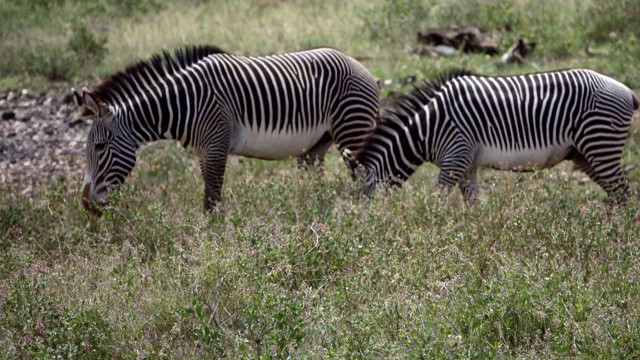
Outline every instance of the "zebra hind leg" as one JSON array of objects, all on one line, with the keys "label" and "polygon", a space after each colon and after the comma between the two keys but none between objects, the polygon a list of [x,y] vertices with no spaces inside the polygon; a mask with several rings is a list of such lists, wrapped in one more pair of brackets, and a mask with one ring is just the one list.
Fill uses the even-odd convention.
[{"label": "zebra hind leg", "polygon": [[[628,203],[628,195],[629,185],[628,180],[624,177],[619,159],[614,164],[598,161],[595,159],[589,160],[584,155],[577,153],[572,160],[575,165],[575,169],[582,171],[591,179],[601,187],[616,204],[623,206]],[[607,169],[610,175],[603,175]],[[609,170],[613,167],[613,171]]]},{"label": "zebra hind leg", "polygon": [[325,133],[322,137],[319,142],[314,145],[310,150],[303,155],[298,158],[298,167],[305,170],[317,169],[318,173],[322,175],[326,170],[324,167],[324,157],[326,153],[329,149],[333,143],[333,140],[329,134],[330,133]]}]

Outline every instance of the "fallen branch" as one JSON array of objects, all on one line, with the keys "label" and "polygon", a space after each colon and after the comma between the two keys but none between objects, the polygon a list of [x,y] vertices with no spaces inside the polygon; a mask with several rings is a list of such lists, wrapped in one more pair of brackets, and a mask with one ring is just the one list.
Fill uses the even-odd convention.
[{"label": "fallen branch", "polygon": [[521,65],[526,63],[525,57],[535,50],[536,42],[529,41],[521,38],[513,45],[502,55],[500,60],[495,64],[498,66],[503,66],[510,63],[516,63]]}]

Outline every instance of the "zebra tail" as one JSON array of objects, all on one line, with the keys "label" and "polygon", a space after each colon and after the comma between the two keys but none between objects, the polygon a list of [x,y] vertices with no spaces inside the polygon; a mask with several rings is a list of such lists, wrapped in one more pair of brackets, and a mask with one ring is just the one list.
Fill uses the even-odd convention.
[{"label": "zebra tail", "polygon": [[632,90],[633,111],[638,110],[640,107],[640,102],[637,95]]}]

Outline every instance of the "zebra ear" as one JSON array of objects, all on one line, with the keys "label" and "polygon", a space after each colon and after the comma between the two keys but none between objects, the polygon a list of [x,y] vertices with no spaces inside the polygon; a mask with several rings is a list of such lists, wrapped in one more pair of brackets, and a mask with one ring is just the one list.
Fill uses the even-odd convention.
[{"label": "zebra ear", "polygon": [[84,101],[81,94],[76,91],[75,88],[72,88],[71,90],[73,94],[73,97],[75,102],[78,107],[82,107],[84,105]]},{"label": "zebra ear", "polygon": [[359,166],[359,162],[356,160],[355,156],[352,151],[348,149],[344,149],[341,155],[342,155],[343,160],[350,171],[353,173],[355,169]]},{"label": "zebra ear", "polygon": [[92,94],[85,88],[83,88],[82,102],[90,112],[94,114],[98,119],[100,119],[106,116],[110,113],[110,109],[103,101],[96,97]]}]

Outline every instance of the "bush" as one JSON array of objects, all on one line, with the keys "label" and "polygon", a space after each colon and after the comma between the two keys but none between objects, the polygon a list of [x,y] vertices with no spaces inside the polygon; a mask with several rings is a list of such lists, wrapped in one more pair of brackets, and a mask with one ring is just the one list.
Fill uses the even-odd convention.
[{"label": "bush", "polygon": [[107,36],[97,38],[82,24],[73,27],[72,33],[67,43],[48,43],[40,42],[32,46],[16,46],[4,48],[4,55],[0,61],[0,75],[22,75],[26,73],[31,76],[40,75],[51,81],[64,81],[70,79],[81,70],[82,66],[94,66],[100,64],[107,52]]},{"label": "bush", "polygon": [[[51,81],[60,81],[69,80],[85,66],[94,67],[101,63],[107,52],[107,36],[95,35],[85,23],[91,23],[91,29],[99,28],[101,23],[99,19],[117,17],[129,17],[163,8],[169,3],[164,0],[155,0],[135,1],[131,0],[114,2],[102,0],[90,2],[81,6],[74,2],[63,0],[39,0],[30,2],[0,2],[0,19],[6,19],[0,22],[0,38],[3,42],[0,46],[0,77],[21,76],[41,76]],[[30,29],[44,30],[49,36],[44,37],[40,35],[35,37],[30,33]],[[71,23],[71,33],[66,31]]]},{"label": "bush", "polygon": [[[463,0],[455,1],[435,0],[428,2],[413,0],[387,0],[380,5],[362,13],[362,17],[368,32],[372,39],[398,43],[414,42],[416,32],[424,27],[475,26],[488,30],[503,31],[501,48],[505,49],[514,43],[518,38],[525,37],[538,43],[537,53],[547,56],[565,56],[573,49],[581,48],[581,41],[576,39],[576,20],[580,18],[577,12],[578,3],[567,2],[560,5],[556,2],[551,0],[534,1],[530,0]],[[558,6],[561,6],[563,11],[558,11]],[[574,15],[567,18],[568,13]]]}]

